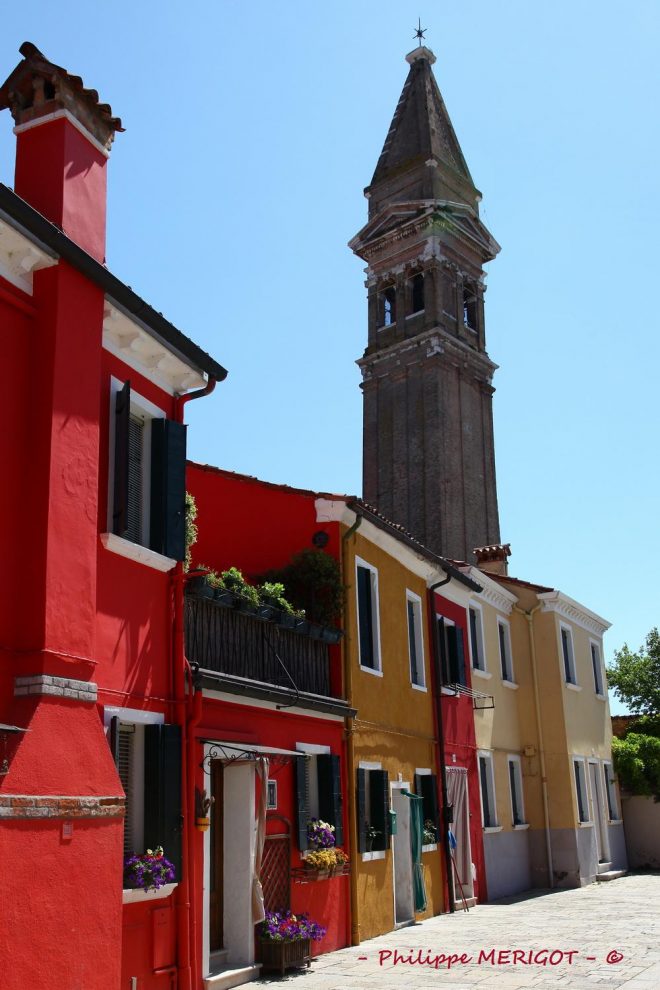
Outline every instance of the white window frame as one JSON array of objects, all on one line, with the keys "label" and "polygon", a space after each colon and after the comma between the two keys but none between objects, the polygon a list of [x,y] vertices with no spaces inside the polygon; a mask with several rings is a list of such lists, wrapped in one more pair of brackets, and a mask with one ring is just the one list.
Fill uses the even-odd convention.
[{"label": "white window frame", "polygon": [[[590,638],[589,643],[589,648],[595,694],[598,699],[605,699],[605,691],[604,687],[605,681],[603,664],[602,659],[602,654],[601,643],[594,639]],[[598,671],[598,680],[596,676],[593,651],[596,651]]]},{"label": "white window frame", "polygon": [[[368,852],[364,852],[360,853],[362,862],[366,862],[385,859],[386,855],[386,850],[376,850]],[[382,770],[382,763],[378,762],[359,761],[358,768],[365,771]],[[365,790],[365,809],[367,820],[371,822],[370,793],[370,788],[367,783]]]},{"label": "white window frame", "polygon": [[[573,774],[573,783],[575,790],[578,826],[584,826],[593,824],[591,817],[589,783],[588,779],[587,764],[585,757],[577,756],[572,756]],[[578,776],[582,784],[583,807],[587,816],[585,819],[580,818],[580,806]],[[575,772],[575,767],[578,767],[578,775]]]},{"label": "white window frame", "polygon": [[[621,822],[621,817],[612,761],[603,761],[602,766],[607,804],[608,822]],[[610,812],[613,812],[614,816],[610,817]]]},{"label": "white window frame", "polygon": [[[502,683],[506,685],[516,685],[514,674],[510,629],[510,625],[508,621],[498,616],[497,620],[498,628],[498,645],[500,664],[500,670]],[[502,655],[502,639],[500,635],[500,628],[504,629],[505,658]]]},{"label": "white window frame", "polygon": [[[484,832],[490,832],[501,831],[497,810],[494,769],[493,752],[488,750],[477,750],[478,767],[479,789],[482,823]],[[486,786],[494,820],[492,823],[486,824],[485,819],[483,795],[483,786],[481,776],[481,759],[486,760],[487,770],[487,777]]]},{"label": "white window frame", "polygon": [[160,713],[132,709],[104,706],[104,725],[106,734],[109,738],[112,718],[117,717],[120,724],[132,725],[135,731],[132,758],[131,787],[133,799],[131,805],[127,807],[128,814],[124,820],[124,827],[130,827],[134,847],[133,851],[140,854],[144,851],[144,726],[148,724],[164,724],[164,715]]},{"label": "white window frame", "polygon": [[[523,783],[522,766],[520,755],[516,754],[507,754],[507,774],[510,794],[511,814],[511,818],[513,829],[525,829],[529,827],[526,820]],[[510,768],[512,764],[515,768],[514,775],[518,792],[517,796],[521,817],[521,822],[515,822],[515,810],[514,795],[511,786],[511,775]]]},{"label": "white window frame", "polygon": [[[377,568],[356,555],[355,560],[355,585],[356,619],[358,634],[358,644],[359,666],[361,670],[375,676],[383,677],[380,632],[378,573]],[[358,566],[370,571],[371,579],[370,585],[371,589],[372,613],[374,620],[374,659],[377,665],[373,667],[361,664],[360,615],[358,581]]]},{"label": "white window frame", "polygon": [[[481,605],[475,602],[471,602],[468,607],[468,633],[472,672],[481,675],[489,676],[487,667],[486,658],[483,624],[483,611]],[[475,625],[476,629],[477,650],[478,656],[475,658],[472,637],[472,633],[471,612],[474,612],[476,619]]]},{"label": "white window frame", "polygon": [[[417,691],[427,692],[423,629],[423,610],[421,597],[408,589],[406,589],[406,627],[408,634],[409,672],[411,687]],[[412,658],[410,650],[410,635],[408,606],[411,602],[413,606],[414,626],[413,631],[417,656],[417,676],[422,680],[414,681],[412,675]]]},{"label": "white window frame", "polygon": [[131,389],[130,413],[144,419],[142,470],[142,537],[146,542],[138,544],[117,535],[113,531],[115,455],[116,422],[115,411],[116,396],[126,383],[112,376],[110,380],[110,395],[109,438],[108,449],[109,453],[106,532],[100,535],[103,545],[109,550],[120,555],[164,572],[169,571],[176,565],[176,561],[152,550],[149,546],[151,499],[151,422],[155,419],[167,419],[165,411]]},{"label": "white window frame", "polygon": [[[319,800],[317,755],[330,755],[332,751],[330,746],[296,742],[295,749],[306,754],[307,794],[307,813],[309,819],[319,817]],[[307,850],[300,852],[303,859]]]},{"label": "white window frame", "polygon": [[[566,686],[570,688],[574,688],[579,687],[577,676],[573,635],[573,631],[571,627],[565,623],[559,622],[559,637],[560,657],[563,680]],[[566,639],[568,646],[568,664],[570,676],[571,677],[567,678],[566,671],[566,659],[564,655],[564,631],[567,635]]]}]

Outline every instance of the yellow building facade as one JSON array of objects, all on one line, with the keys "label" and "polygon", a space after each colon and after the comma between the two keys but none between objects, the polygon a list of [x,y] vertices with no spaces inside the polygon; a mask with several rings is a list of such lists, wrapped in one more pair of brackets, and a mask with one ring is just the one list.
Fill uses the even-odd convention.
[{"label": "yellow building facade", "polygon": [[[352,862],[351,869],[353,942],[358,942],[444,911],[445,903],[439,809],[438,748],[428,609],[429,587],[448,578],[439,559],[364,506],[317,502],[317,519],[334,518],[342,523],[343,580],[346,588],[344,653],[345,659],[345,696],[358,715],[347,724],[347,769],[349,781]],[[422,907],[415,886],[415,864],[411,860],[412,803],[417,799],[425,825],[420,859],[425,903]],[[447,564],[453,575],[454,593],[467,602],[471,580]]]},{"label": "yellow building facade", "polygon": [[475,727],[479,762],[488,896],[491,900],[533,887],[568,887],[582,885],[627,868],[618,794],[612,771],[610,716],[603,660],[603,636],[610,623],[559,591],[471,567],[465,570],[483,586],[470,603],[472,684],[494,699],[491,704],[475,702]]}]

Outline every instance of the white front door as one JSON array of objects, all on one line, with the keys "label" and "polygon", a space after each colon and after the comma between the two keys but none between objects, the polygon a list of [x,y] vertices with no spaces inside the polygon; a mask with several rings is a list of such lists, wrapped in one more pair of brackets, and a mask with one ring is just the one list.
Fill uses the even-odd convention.
[{"label": "white front door", "polygon": [[411,839],[410,799],[404,796],[400,791],[408,785],[400,784],[392,786],[391,793],[392,808],[396,813],[396,835],[392,836],[393,854],[395,917],[395,924],[405,924],[414,920],[413,881]]}]

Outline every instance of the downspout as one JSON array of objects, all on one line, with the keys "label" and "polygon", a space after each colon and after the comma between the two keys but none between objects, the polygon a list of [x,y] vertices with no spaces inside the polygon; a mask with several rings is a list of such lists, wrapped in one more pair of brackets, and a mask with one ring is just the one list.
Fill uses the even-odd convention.
[{"label": "downspout", "polygon": [[440,657],[438,630],[434,597],[436,590],[451,582],[451,574],[447,574],[446,578],[431,585],[428,589],[428,602],[431,625],[431,642],[433,658],[432,670],[436,702],[434,709],[434,718],[436,730],[442,804],[442,845],[444,854],[449,913],[455,913],[455,895],[451,853],[449,838],[448,799],[444,731],[442,708]]},{"label": "downspout", "polygon": [[[191,894],[194,889],[194,840],[192,824],[195,818],[190,813],[189,784],[189,766],[194,766],[194,747],[188,735],[187,704],[185,680],[184,595],[185,572],[183,561],[178,561],[172,575],[173,623],[173,644],[172,695],[175,704],[177,724],[181,727],[182,747],[181,773],[183,849],[185,853],[183,876],[177,887],[175,897],[177,912],[177,960],[178,972],[177,985],[180,990],[197,990],[198,984],[196,977],[197,962],[192,933],[196,930],[195,907]],[[215,389],[216,379],[210,376],[205,387],[174,399],[174,420],[183,424],[185,403],[209,394]],[[191,679],[188,703],[192,703],[193,684]]]},{"label": "downspout", "polygon": [[533,628],[533,616],[542,606],[538,603],[532,610],[524,610],[515,605],[513,609],[523,615],[527,619],[530,653],[534,691],[535,713],[539,746],[539,758],[541,774],[543,811],[548,871],[548,882],[550,889],[554,888],[554,874],[550,834],[549,808],[546,767],[540,704],[535,643]]},{"label": "downspout", "polygon": [[[345,722],[348,805],[348,824],[351,831],[351,853],[357,857],[359,854],[357,838],[358,834],[356,813],[355,785],[354,732],[352,719],[346,717]],[[359,910],[357,888],[357,871],[353,868],[350,872],[350,898],[347,922],[347,944],[360,945]],[[352,671],[349,630],[345,610],[343,646],[345,695],[348,702],[352,705]],[[361,525],[363,517],[356,513],[355,521],[342,537],[342,572],[346,567],[346,543],[355,533]],[[347,584],[347,576],[344,572],[344,580]]]}]

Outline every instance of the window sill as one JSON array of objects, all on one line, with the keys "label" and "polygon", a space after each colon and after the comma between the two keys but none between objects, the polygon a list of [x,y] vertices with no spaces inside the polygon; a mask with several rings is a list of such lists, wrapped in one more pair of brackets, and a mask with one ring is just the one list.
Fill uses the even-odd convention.
[{"label": "window sill", "polygon": [[362,862],[367,862],[385,859],[385,850],[377,850],[375,851],[362,853],[361,856]]},{"label": "window sill", "polygon": [[565,687],[571,690],[579,692],[583,689],[580,685],[570,682],[565,682]]},{"label": "window sill", "polygon": [[606,701],[606,697],[605,695],[600,693],[596,693],[595,696],[596,699],[602,701]]},{"label": "window sill", "polygon": [[458,692],[449,688],[445,687],[441,687],[441,694],[446,696],[453,697],[458,697]]},{"label": "window sill", "polygon": [[415,690],[425,693],[427,693],[427,687],[424,685],[413,683],[411,681],[411,687]]},{"label": "window sill", "polygon": [[483,679],[492,679],[492,673],[484,669],[473,667],[472,672],[473,676],[476,676]]},{"label": "window sill", "polygon": [[608,824],[611,825],[622,825],[623,823],[623,819],[621,818],[618,818],[614,819],[608,819]]},{"label": "window sill", "polygon": [[507,679],[502,679],[502,686],[511,690],[519,690],[519,684]]},{"label": "window sill", "polygon": [[422,846],[422,853],[431,852],[437,851],[437,843],[431,843]]},{"label": "window sill", "polygon": [[146,891],[142,889],[124,889],[122,893],[122,902],[125,904],[156,900],[165,898],[171,895],[178,885],[177,883],[169,883],[158,889]]},{"label": "window sill", "polygon": [[487,834],[496,833],[503,831],[503,826],[499,825],[497,826],[483,826],[483,832]]},{"label": "window sill", "polygon": [[111,533],[100,534],[102,545],[109,551],[162,572],[168,572],[174,568],[177,562],[146,547],[137,544]]},{"label": "window sill", "polygon": [[578,822],[577,825],[578,828],[589,828],[593,827],[593,822],[589,821],[585,822]]},{"label": "window sill", "polygon": [[383,677],[383,673],[382,670],[377,669],[366,666],[360,664],[360,670],[362,671],[378,677]]},{"label": "window sill", "polygon": [[426,309],[422,309],[406,315],[405,319],[408,320],[412,318],[416,317],[424,313]]},{"label": "window sill", "polygon": [[529,823],[520,823],[522,824],[517,824],[512,826],[513,830],[526,830],[530,827]]}]

